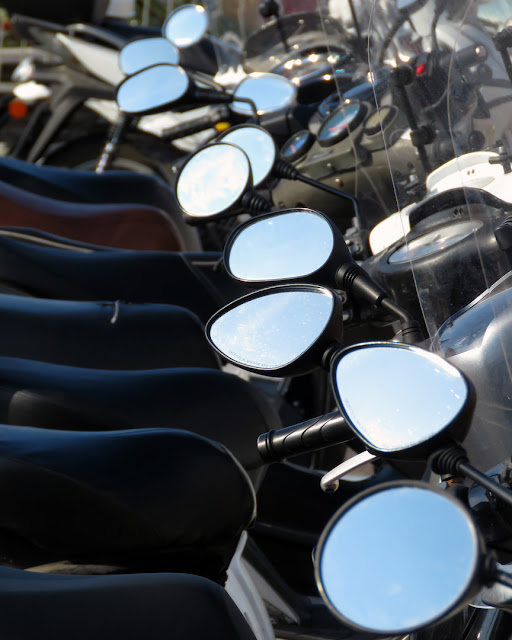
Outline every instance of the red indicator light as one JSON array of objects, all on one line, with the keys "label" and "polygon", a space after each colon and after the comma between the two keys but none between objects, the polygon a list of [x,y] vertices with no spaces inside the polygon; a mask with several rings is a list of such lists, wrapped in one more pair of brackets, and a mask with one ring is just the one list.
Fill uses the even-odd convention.
[{"label": "red indicator light", "polygon": [[418,65],[415,70],[415,75],[418,76],[425,74],[427,70],[427,68],[425,63],[421,63],[423,64]]}]

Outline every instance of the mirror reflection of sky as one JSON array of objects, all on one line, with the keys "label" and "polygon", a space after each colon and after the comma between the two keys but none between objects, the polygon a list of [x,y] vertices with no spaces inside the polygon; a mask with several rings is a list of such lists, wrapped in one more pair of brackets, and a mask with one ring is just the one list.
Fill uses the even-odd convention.
[{"label": "mirror reflection of sky", "polygon": [[341,615],[356,624],[381,633],[406,632],[417,626],[426,624],[449,610],[466,589],[476,569],[477,543],[474,530],[459,507],[440,493],[416,487],[400,487],[381,491],[362,500],[343,514],[328,535],[319,560],[320,579],[328,599]]},{"label": "mirror reflection of sky", "polygon": [[230,250],[229,259],[229,267],[235,276],[247,281],[277,280],[305,276],[319,269],[327,260],[331,254],[334,246],[334,239],[332,231],[327,221],[316,213],[308,211],[294,211],[255,221],[238,235]]},{"label": "mirror reflection of sky", "polygon": [[368,347],[352,351],[340,360],[336,372],[336,382],[345,412],[362,436],[377,449],[384,451],[396,451],[411,447],[429,439],[444,429],[456,416],[462,408],[467,398],[467,386],[461,375],[452,365],[428,352],[386,346],[382,347]]},{"label": "mirror reflection of sky", "polygon": [[181,207],[190,215],[196,217],[210,216],[224,211],[236,202],[245,190],[250,174],[249,162],[244,152],[235,146],[227,144],[214,144],[203,149],[194,155],[184,166],[178,178],[176,190],[178,200]]},{"label": "mirror reflection of sky", "polygon": [[175,65],[179,63],[179,53],[176,47],[170,42],[164,38],[145,38],[128,43],[121,51],[119,60],[122,71],[126,74],[130,75],[135,73],[150,66],[163,63]]},{"label": "mirror reflection of sky", "polygon": [[321,334],[330,319],[333,308],[333,298],[329,295],[311,292],[289,291],[266,295],[244,303],[227,312],[212,325],[210,336],[215,346],[231,360],[249,366],[264,369],[271,369],[285,366],[303,354]]},{"label": "mirror reflection of sky", "polygon": [[142,71],[124,81],[118,90],[116,99],[121,111],[128,113],[141,113],[167,104],[181,98],[188,88],[189,83],[187,74],[179,67],[168,65],[159,65]]},{"label": "mirror reflection of sky", "polygon": [[222,141],[236,145],[246,153],[250,162],[253,179],[253,186],[258,186],[269,174],[274,165],[276,157],[276,148],[272,136],[265,130],[252,127],[243,127],[245,128],[236,129],[223,136]]},{"label": "mirror reflection of sky", "polygon": [[208,15],[204,8],[197,5],[192,8],[189,4],[187,7],[176,11],[168,22],[165,27],[165,36],[170,40],[178,47],[186,47],[191,45],[200,40],[204,35],[208,27]]},{"label": "mirror reflection of sky", "polygon": [[[265,113],[282,109],[291,104],[297,91],[291,82],[280,76],[275,76],[263,74],[251,74],[242,81],[235,90],[235,97],[242,97],[251,99],[255,103],[258,113],[261,115]],[[238,112],[250,115],[252,114],[252,107],[248,104],[235,101],[232,106]]]}]

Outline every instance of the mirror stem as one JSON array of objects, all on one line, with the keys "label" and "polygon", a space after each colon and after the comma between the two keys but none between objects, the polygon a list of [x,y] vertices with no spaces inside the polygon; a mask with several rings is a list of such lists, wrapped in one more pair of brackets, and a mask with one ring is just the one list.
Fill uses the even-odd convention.
[{"label": "mirror stem", "polygon": [[424,335],[418,322],[413,318],[411,314],[404,309],[389,297],[384,297],[380,303],[380,307],[392,313],[399,318],[401,324],[402,342],[409,344],[418,344],[424,340]]},{"label": "mirror stem", "polygon": [[348,0],[349,7],[357,37],[357,47],[360,54],[365,54],[365,49],[362,34],[357,16],[354,5],[353,0]]},{"label": "mirror stem", "polygon": [[440,475],[450,474],[455,475],[462,475],[467,477],[486,489],[491,493],[511,507],[512,505],[512,493],[508,490],[479,471],[470,464],[466,453],[462,447],[455,445],[437,451],[430,457],[430,464],[433,471]]},{"label": "mirror stem", "polygon": [[255,120],[257,125],[261,125],[261,120],[257,110],[256,104],[255,103],[252,99],[243,97],[236,97],[232,96],[232,98],[231,102],[243,102],[247,103],[251,107],[253,114],[253,116]]},{"label": "mirror stem", "polygon": [[386,290],[379,284],[359,265],[355,262],[351,261],[340,266],[335,276],[336,284],[338,287],[360,298],[381,309],[390,313],[399,319],[401,324],[402,337],[402,341],[407,344],[416,344],[423,341],[424,337],[419,324],[407,311],[390,298]]},{"label": "mirror stem", "polygon": [[346,201],[350,201],[354,209],[355,216],[359,218],[359,206],[357,198],[338,189],[303,175],[296,169],[294,165],[282,159],[278,159],[274,167],[274,172],[278,177],[290,180],[297,180],[314,187],[341,198]]},{"label": "mirror stem", "polygon": [[114,157],[121,139],[132,121],[132,117],[125,113],[120,112],[120,117],[118,123],[111,128],[109,139],[105,145],[101,155],[96,166],[95,171],[97,174],[101,174],[108,169]]},{"label": "mirror stem", "polygon": [[512,62],[509,54],[507,50],[512,44],[512,27],[509,26],[493,36],[494,45],[501,55],[504,65],[510,81],[512,84]]}]

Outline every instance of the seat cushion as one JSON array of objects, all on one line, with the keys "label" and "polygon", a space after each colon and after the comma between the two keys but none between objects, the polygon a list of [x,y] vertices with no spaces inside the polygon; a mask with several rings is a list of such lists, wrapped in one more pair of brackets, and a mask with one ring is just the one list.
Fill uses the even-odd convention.
[{"label": "seat cushion", "polygon": [[[253,521],[255,509],[254,491],[246,474],[232,455],[223,446],[191,433],[168,429],[147,429],[107,432],[72,432],[0,425],[0,485],[7,489],[0,493],[0,532],[21,541],[19,546],[5,544],[0,554],[20,566],[38,556],[38,563],[58,558],[90,563],[105,563],[135,570],[145,568],[188,570],[221,581],[243,530]],[[23,547],[36,549],[28,561]]]},{"label": "seat cushion", "polygon": [[110,640],[117,638],[124,640],[165,640],[256,640],[243,616],[223,588],[209,580],[196,576],[177,574],[106,576],[59,576],[39,574],[0,567],[0,598],[3,604],[0,620],[0,637],[6,640],[34,640],[38,638],[51,638],[55,640]]},{"label": "seat cushion", "polygon": [[121,302],[81,302],[46,300],[5,294],[0,294],[0,355],[26,358],[83,367],[119,369],[140,369],[183,366],[218,367],[218,360],[206,341],[203,326],[195,314],[183,308],[171,305],[146,304],[128,304]]},{"label": "seat cushion", "polygon": [[106,430],[148,427],[185,429],[222,443],[232,452],[247,470],[261,468],[261,460],[256,445],[257,438],[262,433],[282,426],[277,412],[267,399],[250,384],[229,374],[211,369],[185,368],[132,371],[97,370],[56,365],[28,360],[0,357],[0,422],[56,429]]}]

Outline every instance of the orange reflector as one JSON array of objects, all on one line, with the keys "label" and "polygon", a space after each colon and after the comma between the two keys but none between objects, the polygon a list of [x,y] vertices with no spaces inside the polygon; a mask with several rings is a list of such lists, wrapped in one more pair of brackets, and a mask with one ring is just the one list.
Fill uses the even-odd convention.
[{"label": "orange reflector", "polygon": [[218,133],[221,133],[225,131],[230,128],[230,124],[227,122],[224,121],[216,123],[215,128]]},{"label": "orange reflector", "polygon": [[20,119],[25,118],[29,111],[28,105],[20,99],[16,99],[11,100],[8,106],[8,112],[10,116],[14,119]]}]

